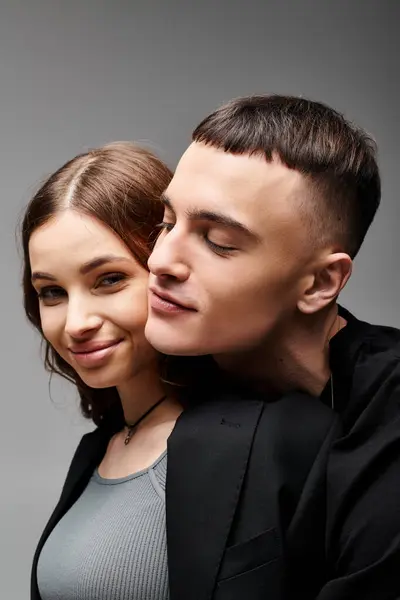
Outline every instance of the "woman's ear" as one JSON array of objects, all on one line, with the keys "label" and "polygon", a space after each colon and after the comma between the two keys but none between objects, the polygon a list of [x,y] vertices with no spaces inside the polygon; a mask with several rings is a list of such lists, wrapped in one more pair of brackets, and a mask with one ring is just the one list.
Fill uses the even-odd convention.
[{"label": "woman's ear", "polygon": [[352,260],[348,254],[344,253],[334,253],[328,255],[317,268],[312,279],[311,283],[297,303],[298,309],[305,314],[312,314],[324,308],[337,298],[339,294],[345,286],[351,275],[352,269]]}]

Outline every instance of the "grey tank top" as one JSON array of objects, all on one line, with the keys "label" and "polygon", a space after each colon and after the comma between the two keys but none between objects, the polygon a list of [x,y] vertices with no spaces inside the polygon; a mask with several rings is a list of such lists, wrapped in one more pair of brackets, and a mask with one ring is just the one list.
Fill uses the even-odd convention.
[{"label": "grey tank top", "polygon": [[44,545],[39,558],[37,574],[41,600],[165,600],[169,599],[165,504],[165,489],[167,456],[165,451],[150,468],[120,479],[103,479],[96,470],[82,495],[55,527]]}]

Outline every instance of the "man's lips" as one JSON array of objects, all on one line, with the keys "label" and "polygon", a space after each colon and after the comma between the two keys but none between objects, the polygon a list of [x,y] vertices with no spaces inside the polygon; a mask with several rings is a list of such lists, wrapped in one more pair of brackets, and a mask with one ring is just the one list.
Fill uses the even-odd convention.
[{"label": "man's lips", "polygon": [[196,309],[188,304],[183,303],[177,298],[167,292],[165,292],[154,287],[150,287],[150,301],[151,307],[162,312],[178,312],[187,311],[196,312]]}]

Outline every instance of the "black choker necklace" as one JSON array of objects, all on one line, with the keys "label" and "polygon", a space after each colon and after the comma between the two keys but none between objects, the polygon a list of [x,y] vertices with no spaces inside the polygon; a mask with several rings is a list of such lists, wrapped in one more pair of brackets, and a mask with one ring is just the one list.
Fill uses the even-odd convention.
[{"label": "black choker necklace", "polygon": [[161,398],[147,411],[133,424],[129,424],[125,422],[125,426],[127,427],[128,431],[124,441],[125,446],[129,443],[135,429],[149,414],[167,398],[167,395],[165,395]]}]

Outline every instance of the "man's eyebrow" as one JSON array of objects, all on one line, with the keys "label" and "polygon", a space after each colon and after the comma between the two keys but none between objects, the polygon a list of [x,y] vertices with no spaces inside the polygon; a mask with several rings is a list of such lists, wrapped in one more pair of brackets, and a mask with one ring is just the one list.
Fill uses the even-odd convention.
[{"label": "man's eyebrow", "polygon": [[[235,219],[219,212],[190,208],[186,210],[186,215],[189,220],[194,221],[202,220],[212,222],[235,230],[254,241],[259,241],[260,239],[259,235]],[[161,195],[161,200],[165,207],[175,213],[171,201],[165,193]]]},{"label": "man's eyebrow", "polygon": [[174,212],[172,206],[170,199],[168,197],[165,192],[163,194],[162,192],[160,199],[163,205],[170,210]]},{"label": "man's eyebrow", "polygon": [[259,241],[259,237],[257,234],[240,222],[233,218],[218,212],[196,209],[189,209],[186,211],[187,217],[191,220],[200,220],[212,222],[235,230],[249,238],[255,241]]},{"label": "man's eyebrow", "polygon": [[[107,264],[117,262],[128,262],[129,258],[113,255],[104,255],[91,260],[85,263],[80,267],[79,271],[83,276],[98,268]],[[33,282],[39,280],[56,281],[56,278],[52,275],[48,273],[36,271],[32,273],[31,280]]]}]

